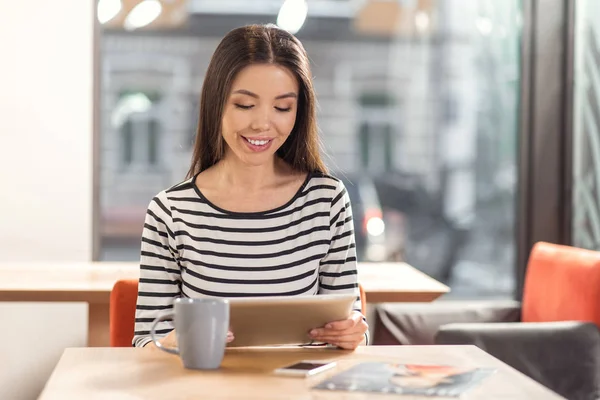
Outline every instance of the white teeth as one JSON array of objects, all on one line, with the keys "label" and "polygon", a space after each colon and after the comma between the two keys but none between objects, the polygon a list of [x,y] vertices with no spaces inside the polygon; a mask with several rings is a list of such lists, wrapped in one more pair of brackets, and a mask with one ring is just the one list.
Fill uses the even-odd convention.
[{"label": "white teeth", "polygon": [[261,146],[266,144],[270,141],[268,140],[255,140],[247,139],[250,143],[254,145]]}]

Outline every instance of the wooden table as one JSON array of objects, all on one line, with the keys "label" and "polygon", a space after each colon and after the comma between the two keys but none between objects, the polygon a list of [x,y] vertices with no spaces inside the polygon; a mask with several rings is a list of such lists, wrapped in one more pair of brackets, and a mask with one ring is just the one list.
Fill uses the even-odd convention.
[{"label": "wooden table", "polygon": [[430,302],[449,292],[450,288],[427,275],[406,263],[358,263],[358,274],[359,280],[365,291],[368,303],[405,302]]},{"label": "wooden table", "polygon": [[[196,398],[219,399],[284,399],[288,400],[396,398],[406,400],[416,400],[424,397],[375,395],[371,393],[319,391],[310,388],[324,379],[361,361],[383,361],[420,364],[442,364],[466,367],[493,367],[496,372],[465,393],[460,399],[477,399],[546,400],[562,398],[524,375],[474,346],[364,346],[353,352],[330,349],[266,348],[242,349],[228,349],[220,370],[211,371],[185,370],[178,358],[160,351],[140,348],[72,348],[65,351],[40,396],[40,400],[97,399],[125,400],[140,399],[189,399]],[[339,363],[336,369],[307,379],[273,375],[273,369],[305,359],[335,360]]]},{"label": "wooden table", "polygon": [[[81,301],[89,303],[89,337],[88,341],[90,346],[107,346],[109,342],[109,304],[110,292],[117,279],[133,278],[137,279],[139,275],[139,267],[137,263],[114,262],[91,262],[89,263],[31,263],[0,265],[0,301],[27,301],[44,302],[67,301],[72,302]],[[369,303],[388,302],[429,302],[448,292],[449,288],[405,263],[362,263],[358,265],[359,279],[365,290],[367,299]]]}]

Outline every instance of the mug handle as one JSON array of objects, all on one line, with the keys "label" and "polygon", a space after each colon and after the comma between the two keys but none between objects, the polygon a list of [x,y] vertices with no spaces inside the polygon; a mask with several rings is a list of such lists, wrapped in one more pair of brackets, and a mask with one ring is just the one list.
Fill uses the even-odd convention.
[{"label": "mug handle", "polygon": [[158,323],[163,321],[167,319],[174,319],[174,313],[167,313],[155,319],[152,324],[150,331],[151,338],[156,347],[168,353],[178,355],[180,354],[178,348],[169,348],[162,345],[158,340],[156,336],[156,327]]}]

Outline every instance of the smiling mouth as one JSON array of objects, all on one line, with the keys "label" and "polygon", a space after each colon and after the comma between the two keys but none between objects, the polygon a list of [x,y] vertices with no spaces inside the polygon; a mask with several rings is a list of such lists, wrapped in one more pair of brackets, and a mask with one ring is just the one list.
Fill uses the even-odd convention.
[{"label": "smiling mouth", "polygon": [[252,139],[241,136],[249,149],[254,152],[259,152],[266,151],[270,146],[273,141],[273,139]]},{"label": "smiling mouth", "polygon": [[255,146],[264,146],[271,142],[273,140],[271,139],[251,139],[244,137],[243,137],[247,142]]}]

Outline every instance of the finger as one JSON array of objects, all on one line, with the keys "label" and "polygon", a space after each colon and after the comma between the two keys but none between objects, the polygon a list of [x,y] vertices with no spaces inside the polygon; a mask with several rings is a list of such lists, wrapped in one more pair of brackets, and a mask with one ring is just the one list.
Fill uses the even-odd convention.
[{"label": "finger", "polygon": [[339,335],[323,336],[315,337],[314,340],[321,341],[329,343],[335,342],[358,341],[362,340],[363,335],[359,333],[352,333],[354,334]]},{"label": "finger", "polygon": [[355,322],[351,319],[346,319],[348,320],[343,320],[331,322],[327,324],[323,327],[314,329],[309,333],[314,334],[320,334],[324,332],[340,331],[349,330],[355,326]]},{"label": "finger", "polygon": [[330,329],[320,328],[314,329],[309,332],[309,337],[314,338],[328,336],[334,336],[354,334],[364,334],[368,329],[368,325],[362,321],[360,323],[351,327],[347,329],[341,330]]},{"label": "finger", "polygon": [[349,318],[349,319],[331,322],[327,324],[322,328],[320,329],[337,330],[345,330],[353,327],[356,323],[352,318]]},{"label": "finger", "polygon": [[309,334],[312,337],[328,336],[343,335],[355,332],[357,332],[356,326],[351,326],[344,329],[322,328],[317,328],[310,331]]},{"label": "finger", "polygon": [[326,324],[324,328],[329,329],[341,330],[348,329],[354,326],[364,319],[363,315],[359,311],[354,311],[349,318],[344,320],[334,321]]},{"label": "finger", "polygon": [[339,341],[341,342],[329,343],[343,349],[348,350],[354,350],[359,346],[361,342],[359,341]]}]

